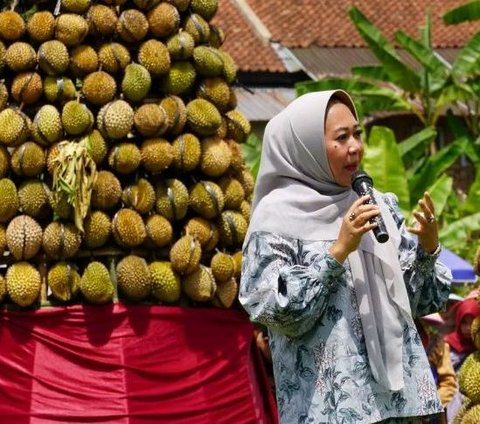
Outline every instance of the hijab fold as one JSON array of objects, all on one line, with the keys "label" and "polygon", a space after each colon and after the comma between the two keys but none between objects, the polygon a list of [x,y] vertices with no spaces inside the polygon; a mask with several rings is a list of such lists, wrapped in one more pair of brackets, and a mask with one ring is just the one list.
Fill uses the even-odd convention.
[{"label": "hijab fold", "polygon": [[[346,92],[338,90],[306,94],[296,99],[269,122],[265,130],[260,168],[257,179],[252,206],[252,215],[244,246],[248,243],[250,235],[257,231],[265,231],[309,241],[333,240],[337,238],[343,218],[351,205],[358,197],[351,188],[338,185],[333,178],[327,158],[324,134],[325,119],[328,102],[334,95],[349,107],[353,114],[357,116],[353,103]],[[398,247],[400,243],[400,233],[386,205],[375,190],[375,196],[390,236],[389,242],[380,245],[370,232],[364,235],[358,249],[350,254],[348,258],[352,272],[353,280],[371,371],[376,382],[392,391],[404,388],[402,359],[403,332],[400,316],[405,315],[411,317],[409,301],[398,257]]]}]

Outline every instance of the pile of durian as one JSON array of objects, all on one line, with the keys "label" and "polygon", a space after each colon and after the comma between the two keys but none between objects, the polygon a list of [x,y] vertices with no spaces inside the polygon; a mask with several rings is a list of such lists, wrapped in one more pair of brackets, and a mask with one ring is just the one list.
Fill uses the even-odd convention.
[{"label": "pile of durian", "polygon": [[133,302],[226,307],[235,306],[241,265],[241,246],[247,230],[254,181],[243,160],[240,145],[250,133],[250,123],[237,108],[233,88],[237,70],[232,57],[221,48],[225,35],[211,20],[218,9],[218,0],[60,0],[56,1],[16,1],[4,4],[0,16],[0,155],[0,252],[1,256],[0,297],[3,305],[26,308],[55,304]]}]

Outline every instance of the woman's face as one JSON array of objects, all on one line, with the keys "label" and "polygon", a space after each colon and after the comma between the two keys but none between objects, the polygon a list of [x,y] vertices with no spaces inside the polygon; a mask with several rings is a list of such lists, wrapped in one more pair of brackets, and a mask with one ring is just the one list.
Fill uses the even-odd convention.
[{"label": "woman's face", "polygon": [[466,339],[472,339],[471,330],[474,317],[470,315],[467,315],[467,316],[463,318],[460,324],[460,331],[462,335],[462,337]]},{"label": "woman's face", "polygon": [[329,109],[326,119],[325,126],[325,139],[327,156],[332,174],[337,184],[346,187],[351,184],[351,176],[358,169],[363,156],[363,145],[361,137],[362,131],[358,122],[348,107],[342,103],[334,103]]}]

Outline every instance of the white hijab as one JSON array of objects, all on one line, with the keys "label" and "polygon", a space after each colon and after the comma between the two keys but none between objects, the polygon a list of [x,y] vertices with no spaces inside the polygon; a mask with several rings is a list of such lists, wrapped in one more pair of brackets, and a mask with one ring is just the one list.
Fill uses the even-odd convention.
[{"label": "white hijab", "polygon": [[[334,180],[327,158],[324,138],[325,116],[328,103],[333,95],[339,98],[357,115],[352,101],[346,92],[337,90],[306,94],[296,99],[280,113],[269,121],[264,134],[261,162],[253,199],[251,220],[244,245],[245,247],[252,232],[265,231],[310,241],[333,240],[337,238],[343,217],[357,196],[351,188],[338,185]],[[357,251],[353,252],[348,256],[366,344],[369,362],[373,377],[381,385],[391,390],[399,390],[404,387],[402,354],[403,338],[403,329],[399,319],[401,315],[412,315],[398,257],[398,248],[400,241],[400,233],[387,207],[376,192],[376,199],[390,235],[388,243],[378,244],[371,231],[364,235]]]}]

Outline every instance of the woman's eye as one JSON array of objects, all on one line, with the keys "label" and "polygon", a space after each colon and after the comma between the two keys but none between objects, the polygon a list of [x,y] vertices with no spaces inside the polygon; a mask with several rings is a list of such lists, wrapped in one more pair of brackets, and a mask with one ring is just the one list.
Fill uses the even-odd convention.
[{"label": "woman's eye", "polygon": [[361,138],[362,134],[362,130],[358,130],[354,132],[354,137],[358,139]]}]

